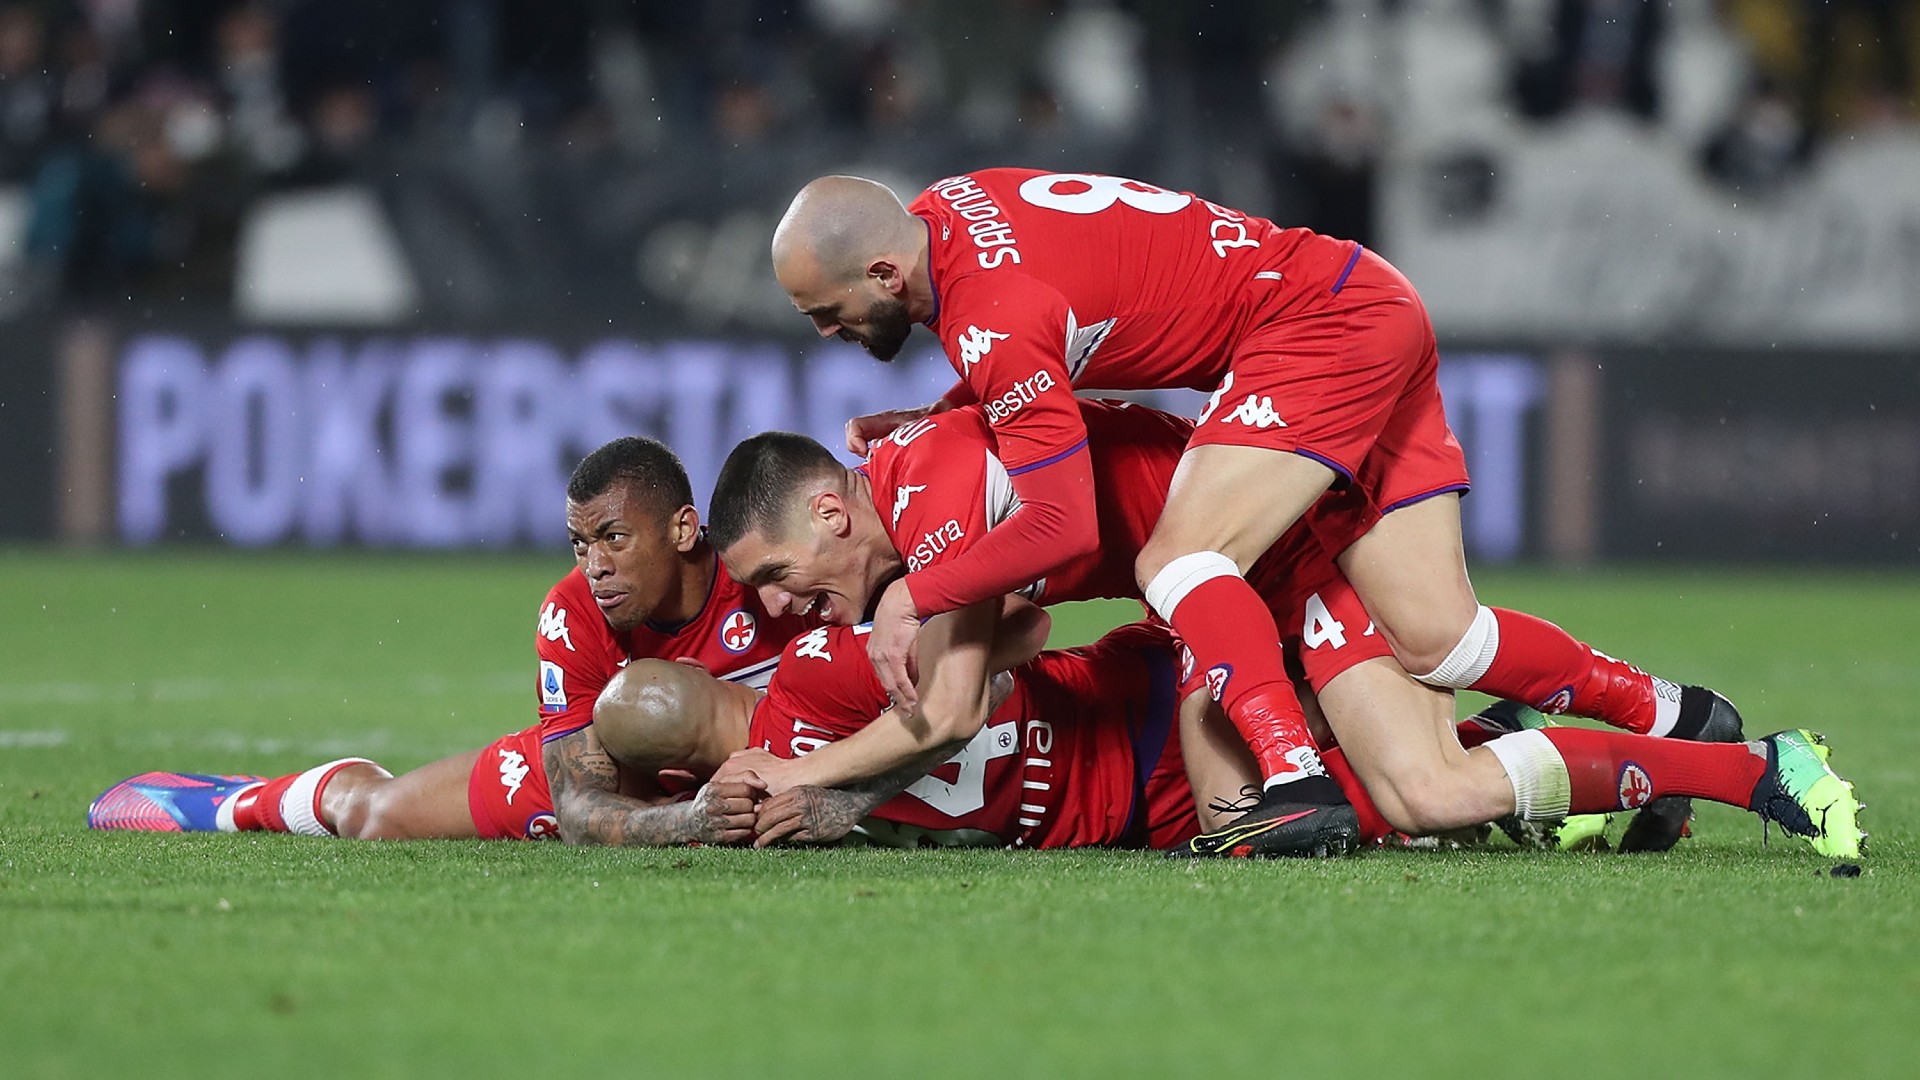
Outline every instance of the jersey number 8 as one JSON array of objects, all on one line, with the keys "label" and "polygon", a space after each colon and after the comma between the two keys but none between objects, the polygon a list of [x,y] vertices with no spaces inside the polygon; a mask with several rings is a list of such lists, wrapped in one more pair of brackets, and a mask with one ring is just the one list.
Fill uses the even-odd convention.
[{"label": "jersey number 8", "polygon": [[[1056,173],[1031,177],[1018,188],[1021,198],[1032,205],[1073,214],[1090,215],[1105,211],[1118,202],[1135,209],[1154,214],[1172,214],[1184,209],[1193,201],[1190,195],[1174,192],[1135,180],[1098,174]],[[1063,186],[1070,187],[1066,192],[1057,189]]]}]

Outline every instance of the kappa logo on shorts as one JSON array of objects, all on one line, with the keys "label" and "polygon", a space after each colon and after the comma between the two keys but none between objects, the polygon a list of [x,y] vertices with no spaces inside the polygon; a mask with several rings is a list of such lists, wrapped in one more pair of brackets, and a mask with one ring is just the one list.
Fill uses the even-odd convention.
[{"label": "kappa logo on shorts", "polygon": [[1570,685],[1561,688],[1544,701],[1535,706],[1538,711],[1550,715],[1558,715],[1567,711],[1572,706],[1574,691]]},{"label": "kappa logo on shorts", "polygon": [[525,824],[525,836],[531,840],[561,839],[556,816],[550,813],[542,813],[530,817]]},{"label": "kappa logo on shorts", "polygon": [[499,750],[499,764],[500,782],[506,790],[506,803],[510,806],[530,771],[524,755],[515,750],[503,748]]},{"label": "kappa logo on shorts", "polygon": [[563,712],[567,704],[566,694],[564,688],[564,672],[560,666],[552,662],[541,660],[539,664],[541,703],[541,712]]},{"label": "kappa logo on shorts", "polygon": [[1223,419],[1221,423],[1238,423],[1263,430],[1270,427],[1284,427],[1288,426],[1273,407],[1272,396],[1250,395],[1237,406],[1235,410]]},{"label": "kappa logo on shorts", "polygon": [[1011,334],[1000,333],[970,325],[965,333],[956,337],[955,343],[962,361],[962,375],[966,374],[978,361],[989,353],[995,340],[1008,340]]},{"label": "kappa logo on shorts", "polygon": [[743,609],[734,609],[723,622],[719,632],[719,640],[722,646],[730,652],[737,654],[744,652],[751,647],[757,636],[757,623],[752,614]]},{"label": "kappa logo on shorts", "polygon": [[1636,809],[1644,805],[1652,799],[1653,789],[1650,778],[1644,768],[1635,762],[1629,761],[1622,764],[1618,780],[1618,792],[1619,806],[1623,809]]},{"label": "kappa logo on shorts", "polygon": [[1231,677],[1233,670],[1231,664],[1221,664],[1208,669],[1205,676],[1208,689],[1212,700],[1216,702],[1221,701],[1223,693]]}]

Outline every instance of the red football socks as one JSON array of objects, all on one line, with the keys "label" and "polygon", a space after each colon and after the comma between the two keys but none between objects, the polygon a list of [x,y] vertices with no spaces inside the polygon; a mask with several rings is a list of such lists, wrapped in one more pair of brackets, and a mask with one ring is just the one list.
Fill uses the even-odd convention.
[{"label": "red football socks", "polygon": [[1264,779],[1304,777],[1321,773],[1304,716],[1284,667],[1277,628],[1266,606],[1241,576],[1225,574],[1202,581],[1181,598],[1168,619],[1193,655],[1213,697],[1218,700],[1254,754]]},{"label": "red football socks", "polygon": [[1714,744],[1640,737],[1621,733],[1569,727],[1541,729],[1566,764],[1570,785],[1570,814],[1601,813],[1638,808],[1660,796],[1673,795],[1697,797],[1746,808],[1766,767],[1766,757],[1745,743]]},{"label": "red football socks", "polygon": [[1498,629],[1497,648],[1490,667],[1467,688],[1525,703],[1547,714],[1569,713],[1593,718],[1638,734],[1668,734],[1680,715],[1680,688],[1585,646],[1555,624],[1521,612],[1492,608]]},{"label": "red football socks", "polygon": [[238,796],[234,804],[233,816],[235,825],[239,831],[265,830],[284,833],[290,831],[281,811],[281,804],[286,791],[302,774],[296,773],[275,778]]}]

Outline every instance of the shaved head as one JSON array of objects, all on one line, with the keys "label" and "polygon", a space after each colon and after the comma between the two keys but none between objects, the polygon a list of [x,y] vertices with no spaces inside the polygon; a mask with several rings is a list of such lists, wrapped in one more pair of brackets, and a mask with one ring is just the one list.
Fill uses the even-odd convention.
[{"label": "shaved head", "polygon": [[771,244],[775,274],[797,309],[812,320],[818,333],[862,345],[875,358],[888,362],[900,352],[915,322],[929,317],[934,307],[927,267],[927,228],[921,220],[908,212],[891,190],[873,181],[851,176],[829,176],[814,180],[797,194],[777,227]]},{"label": "shaved head", "polygon": [[594,731],[608,753],[624,767],[644,772],[665,769],[686,769],[702,775],[709,774],[732,752],[745,747],[747,726],[758,693],[746,687],[720,680],[699,667],[661,659],[635,659],[617,673],[601,693],[594,707]]},{"label": "shaved head", "polygon": [[787,269],[814,271],[827,281],[838,283],[862,278],[872,260],[896,255],[917,240],[917,223],[890,189],[874,181],[852,176],[824,176],[809,183],[796,195],[774,232],[772,251],[776,272],[785,282]]}]

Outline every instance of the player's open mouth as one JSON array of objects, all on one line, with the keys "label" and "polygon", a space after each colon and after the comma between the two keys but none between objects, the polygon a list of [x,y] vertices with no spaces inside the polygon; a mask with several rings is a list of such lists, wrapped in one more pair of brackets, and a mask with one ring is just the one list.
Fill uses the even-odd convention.
[{"label": "player's open mouth", "polygon": [[829,602],[824,593],[816,593],[798,613],[802,618],[817,613],[822,619],[826,618],[829,608]]},{"label": "player's open mouth", "polygon": [[611,610],[624,602],[629,594],[624,591],[601,594],[602,593],[594,593],[595,602],[602,611]]}]

